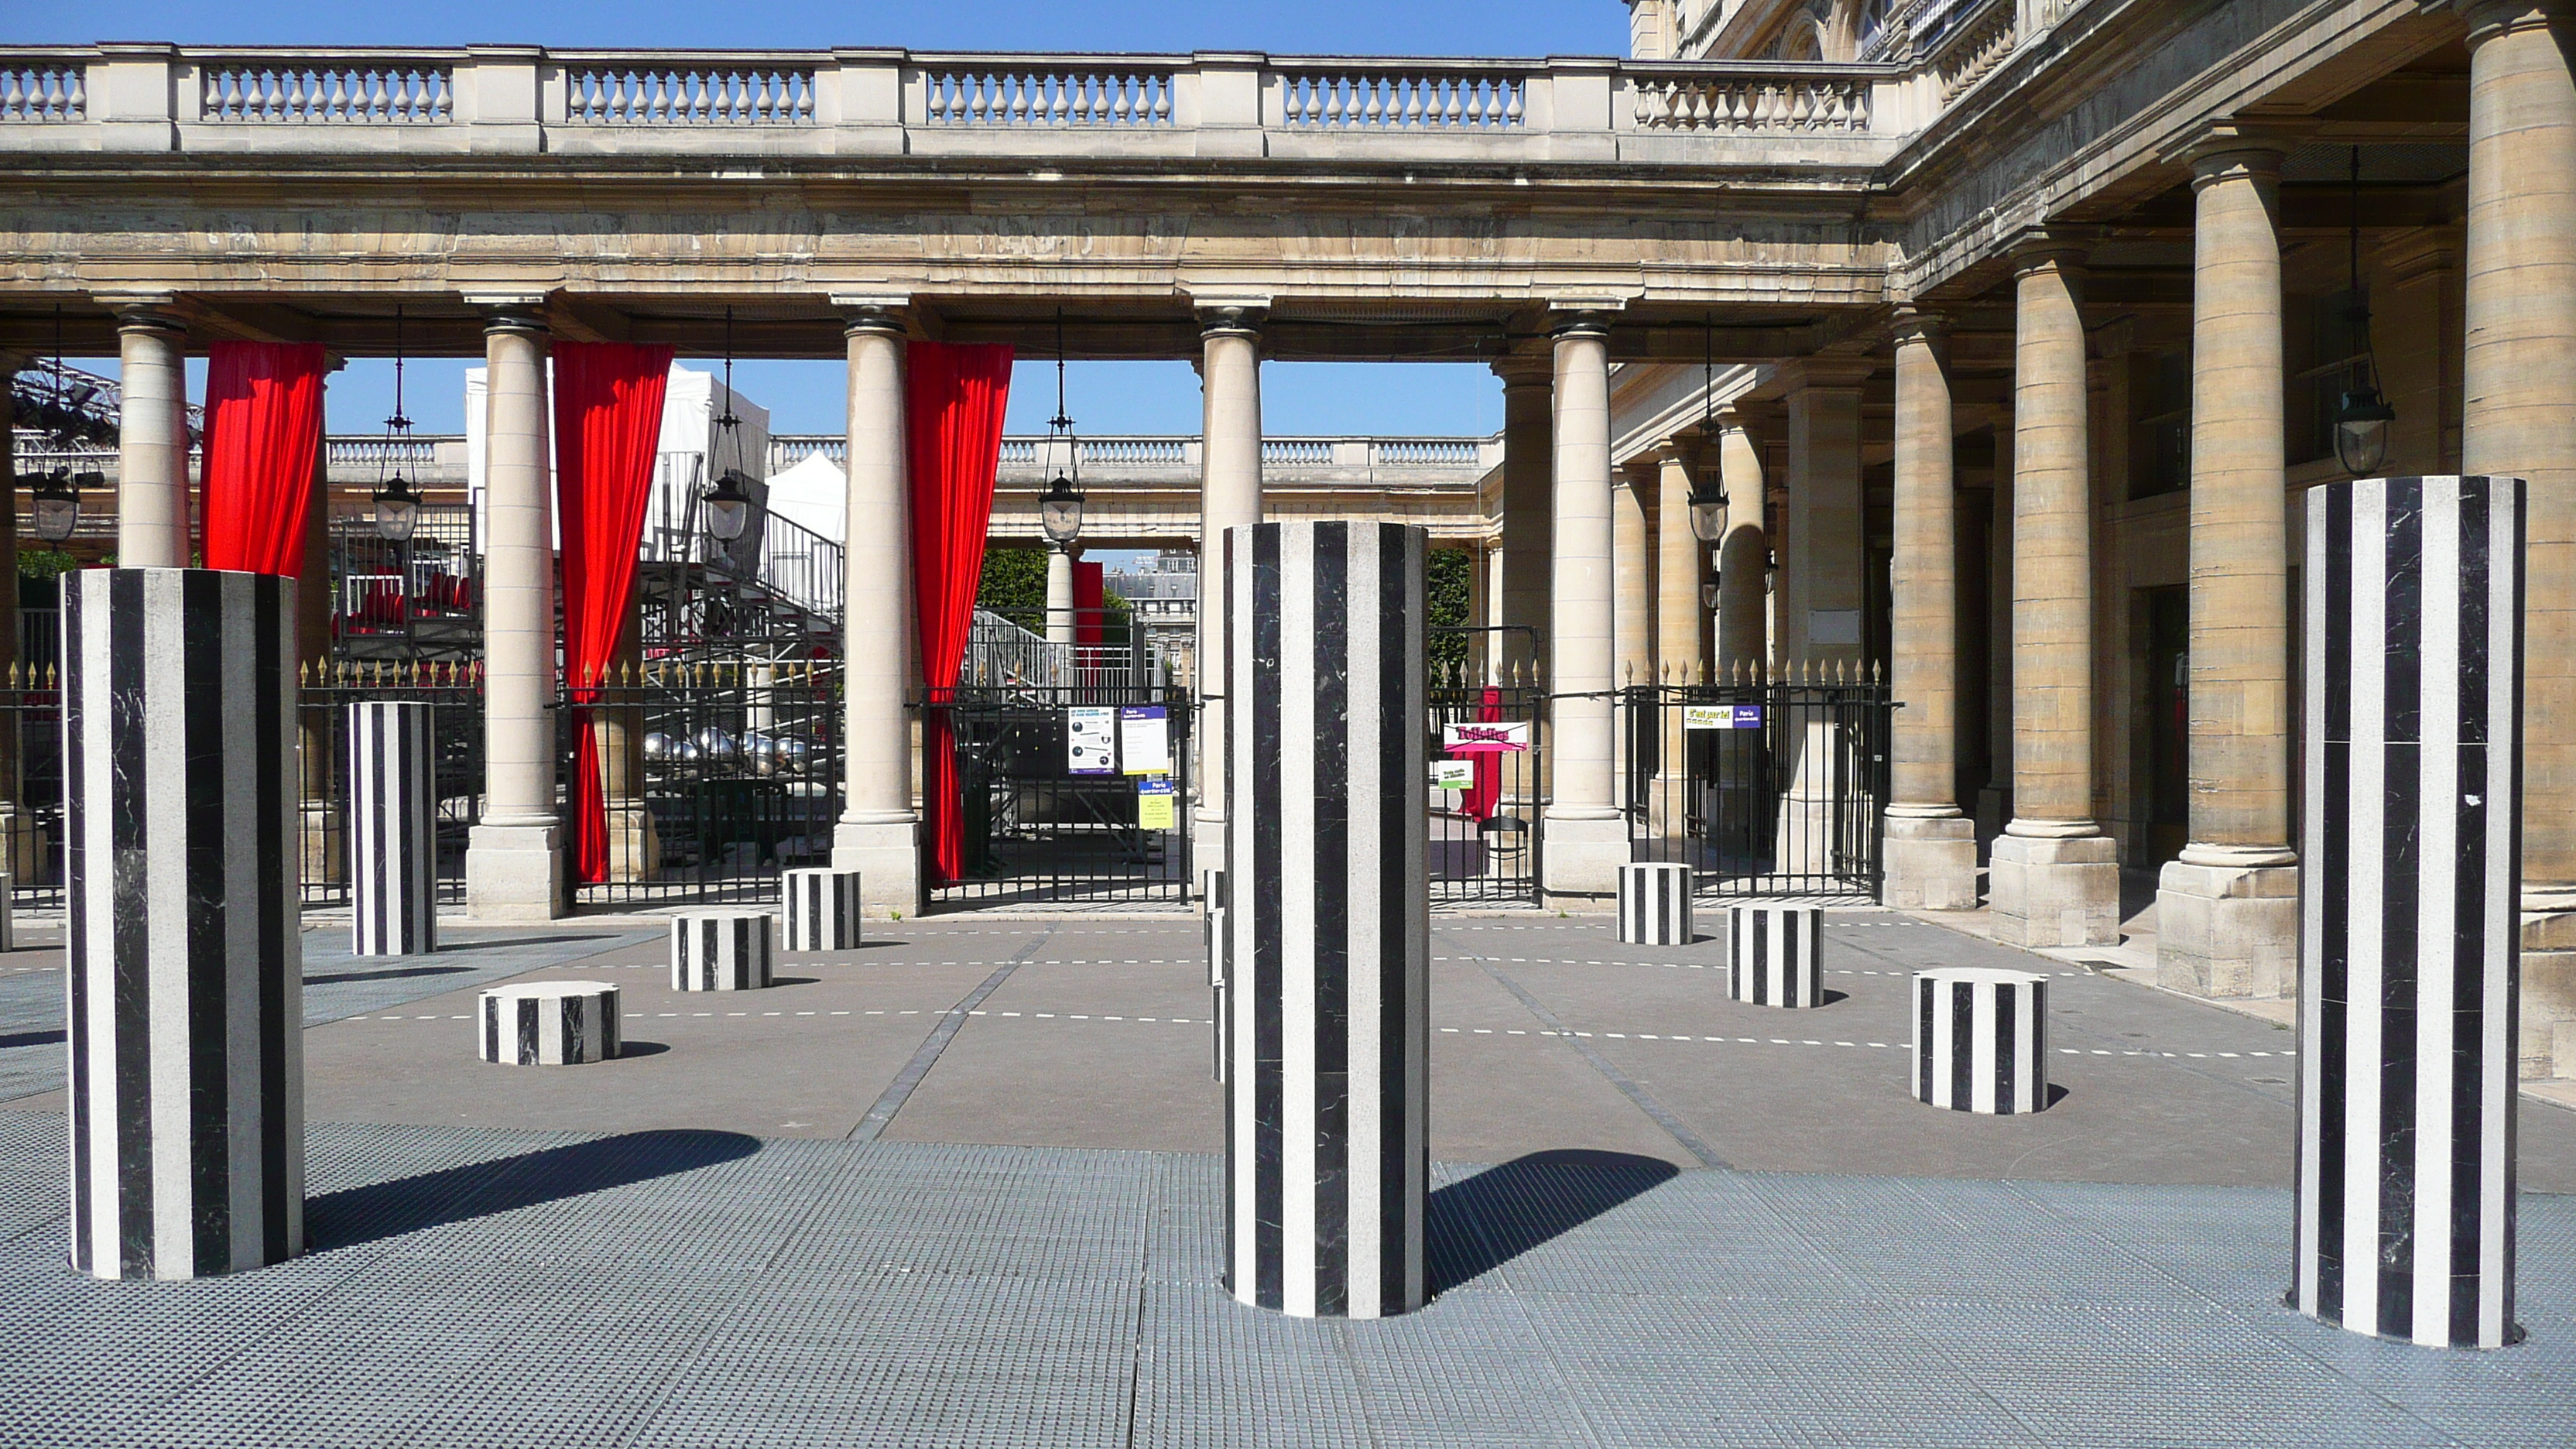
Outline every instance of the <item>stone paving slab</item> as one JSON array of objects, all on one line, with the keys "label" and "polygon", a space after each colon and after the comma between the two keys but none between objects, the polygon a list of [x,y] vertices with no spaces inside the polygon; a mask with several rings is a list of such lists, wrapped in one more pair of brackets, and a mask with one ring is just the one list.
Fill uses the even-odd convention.
[{"label": "stone paving slab", "polygon": [[325,1123],[313,1126],[313,1252],[277,1268],[189,1284],[95,1283],[64,1265],[59,1119],[0,1110],[0,1438],[13,1445],[289,1446],[1254,1445],[2563,1445],[2576,1413],[2576,1197],[2525,1196],[2521,1346],[2488,1354],[2412,1349],[2310,1324],[2276,1306],[2288,1264],[2287,1195],[2275,1190],[1684,1171],[1627,1154],[1568,1154],[1489,1167],[1441,1163],[1431,1213],[1442,1292],[1425,1313],[1375,1324],[1294,1322],[1234,1304],[1212,1277],[1223,1202],[1219,1160],[1196,1154],[757,1138],[718,1131],[591,1134]]}]

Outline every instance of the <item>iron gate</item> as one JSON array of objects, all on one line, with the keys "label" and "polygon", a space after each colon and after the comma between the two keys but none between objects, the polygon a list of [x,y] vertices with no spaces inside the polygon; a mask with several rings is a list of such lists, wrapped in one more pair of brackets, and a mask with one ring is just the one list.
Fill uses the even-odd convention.
[{"label": "iron gate", "polygon": [[435,790],[437,799],[435,877],[439,903],[460,906],[464,900],[464,857],[484,787],[484,703],[479,664],[343,661],[328,667],[327,681],[309,671],[300,692],[302,794],[298,820],[300,896],[304,906],[346,906],[351,900],[347,802],[350,798],[349,705],[375,701],[421,703],[431,706]]},{"label": "iron gate", "polygon": [[663,659],[620,672],[588,702],[559,709],[560,778],[565,782],[567,817],[576,782],[574,729],[591,730],[601,769],[609,839],[607,880],[572,884],[573,899],[582,905],[774,902],[780,899],[783,868],[828,865],[840,807],[842,710],[840,669],[833,659]]},{"label": "iron gate", "polygon": [[1431,899],[1436,903],[1535,901],[1540,877],[1543,694],[1528,685],[1437,684],[1429,691],[1430,749],[1436,776],[1447,764],[1446,778],[1431,782],[1429,865]]},{"label": "iron gate", "polygon": [[1626,812],[1634,859],[1691,863],[1701,894],[1877,897],[1881,876],[1880,815],[1888,795],[1889,691],[1882,680],[1802,667],[1780,678],[1710,685],[1632,687],[1620,693]]},{"label": "iron gate", "polygon": [[[1185,690],[1133,683],[1120,685],[965,687],[919,707],[927,748],[943,726],[955,741],[955,808],[963,836],[962,866],[955,879],[939,879],[935,858],[924,859],[935,906],[1186,902],[1192,895],[1189,825],[1193,707]],[[1098,758],[1098,741],[1114,740],[1115,756]],[[1141,769],[1167,763],[1165,773]]]}]

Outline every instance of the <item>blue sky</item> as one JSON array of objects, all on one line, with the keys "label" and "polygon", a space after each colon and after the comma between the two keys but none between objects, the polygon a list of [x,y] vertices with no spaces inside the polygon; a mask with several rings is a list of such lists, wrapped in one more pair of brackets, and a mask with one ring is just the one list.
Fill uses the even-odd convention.
[{"label": "blue sky", "polygon": [[[917,49],[1183,52],[1200,49],[1250,49],[1282,54],[1509,55],[1619,55],[1626,44],[1626,6],[1619,0],[1310,0],[1280,5],[1198,0],[844,0],[840,4],[553,0],[424,0],[387,6],[281,0],[256,5],[93,0],[77,6],[10,5],[8,30],[21,43],[82,43],[109,39],[211,44],[453,45],[474,42],[610,47],[754,47],[905,46]],[[1276,364],[1265,367],[1265,427],[1272,434],[1489,432],[1500,426],[1500,385],[1480,366]],[[1074,365],[1068,383],[1070,411],[1083,433],[1195,433],[1199,425],[1199,385],[1187,362]],[[827,433],[843,427],[842,371],[836,362],[757,362],[737,365],[741,391],[770,408],[778,431]],[[332,380],[328,423],[333,432],[373,431],[391,407],[391,366],[382,360],[357,360]],[[426,360],[411,365],[406,408],[424,432],[462,431],[462,361]],[[1008,428],[1041,432],[1054,409],[1052,368],[1024,363],[1015,379]],[[202,367],[193,368],[192,394],[202,395]]]}]

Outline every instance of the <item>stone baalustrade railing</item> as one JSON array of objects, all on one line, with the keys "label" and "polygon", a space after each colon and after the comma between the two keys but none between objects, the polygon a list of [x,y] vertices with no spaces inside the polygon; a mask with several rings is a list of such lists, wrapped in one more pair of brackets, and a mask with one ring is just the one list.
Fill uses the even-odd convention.
[{"label": "stone baalustrade railing", "polygon": [[[1324,479],[1372,478],[1389,483],[1473,486],[1502,461],[1501,439],[1469,437],[1274,437],[1263,440],[1264,471],[1271,481],[1290,482],[1309,476]],[[1196,479],[1201,465],[1200,441],[1194,436],[1097,436],[1078,440],[1077,465],[1086,480],[1115,486],[1116,479]],[[771,439],[770,471],[773,476],[819,453],[839,464],[846,458],[846,440],[838,435],[781,434]],[[1038,479],[1042,437],[1016,436],[1002,439],[998,468],[1005,479]]]},{"label": "stone baalustrade railing", "polygon": [[1242,157],[1523,162],[1873,163],[1930,121],[1961,87],[1955,43],[1900,62],[1856,64],[1295,58],[1208,53],[1187,56],[937,55],[895,50],[788,52],[571,51],[513,47],[286,50],[110,44],[81,47],[0,47],[0,151],[461,154]]}]

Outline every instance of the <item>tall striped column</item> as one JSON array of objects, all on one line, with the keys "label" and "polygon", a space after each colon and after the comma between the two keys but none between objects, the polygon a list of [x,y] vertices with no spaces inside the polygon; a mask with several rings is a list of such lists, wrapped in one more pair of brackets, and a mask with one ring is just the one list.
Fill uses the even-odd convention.
[{"label": "tall striped column", "polygon": [[2337,483],[2308,490],[2306,515],[2304,788],[2301,828],[2301,993],[2294,1304],[2301,1312],[2351,1329],[2435,1346],[2498,1347],[2513,1339],[2516,1064],[2525,486],[2518,478],[2424,477]]},{"label": "tall striped column", "polygon": [[76,571],[64,579],[62,710],[67,898],[71,1259],[95,1277],[185,1279],[273,1264],[303,1249],[301,966],[293,820],[298,789],[295,582],[281,577],[190,569],[139,568]]},{"label": "tall striped column", "polygon": [[1427,714],[1423,620],[1426,531],[1358,521],[1233,526],[1225,540],[1228,667],[1227,960],[1233,1038],[1228,1076],[1229,1284],[1239,1301],[1302,1317],[1376,1318],[1417,1308],[1427,1300],[1426,1248],[1428,1023]]},{"label": "tall striped column", "polygon": [[359,956],[412,955],[436,950],[436,812],[434,707],[426,702],[367,701],[350,705],[348,831],[352,866],[353,954]]}]

